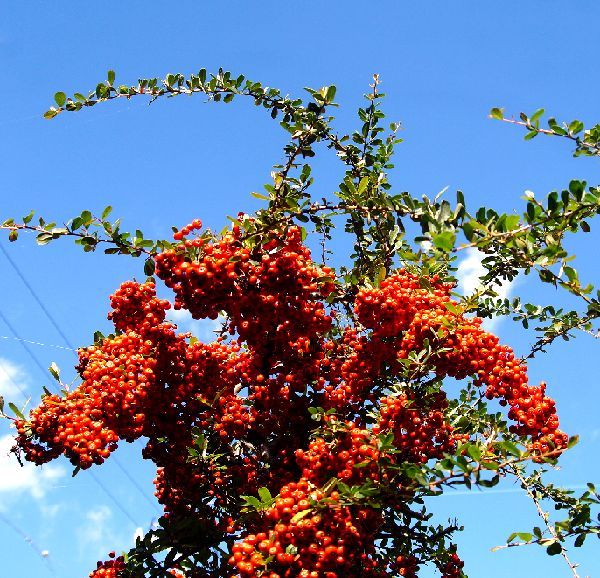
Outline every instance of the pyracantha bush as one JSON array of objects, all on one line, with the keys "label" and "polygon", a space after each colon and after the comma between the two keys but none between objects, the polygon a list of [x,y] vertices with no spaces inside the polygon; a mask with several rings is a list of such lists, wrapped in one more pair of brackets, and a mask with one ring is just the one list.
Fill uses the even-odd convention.
[{"label": "pyracantha bush", "polygon": [[[591,505],[600,503],[594,487],[580,497],[542,482],[543,466],[554,463],[574,441],[561,431],[554,401],[546,393],[546,384],[529,384],[526,361],[560,337],[569,339],[577,328],[589,332],[600,315],[600,294],[581,284],[562,239],[570,232],[591,230],[587,220],[600,213],[600,190],[575,180],[560,194],[551,192],[545,204],[528,196],[525,214],[499,214],[487,207],[469,214],[463,194],[457,191],[456,203],[392,192],[387,176],[400,125],[393,123],[385,135],[377,76],[358,115],[363,125],[351,135],[338,135],[330,125],[335,86],[311,91],[309,104],[223,71],[209,78],[203,69],[196,76],[170,75],[163,81],[142,78],[136,86],[114,86],[114,72],[88,96],[59,93],[46,118],[113,99],[203,94],[216,101],[245,96],[270,111],[292,138],[262,198],[268,205],[251,216],[240,213],[220,235],[204,229],[199,218],[174,233],[173,241],[154,241],[121,231],[120,222],[109,222],[110,206],[98,218],[86,210],[61,228],[28,214],[20,224],[9,218],[1,226],[14,241],[21,231],[34,231],[40,244],[69,235],[88,252],[107,245],[106,252],[145,257],[146,282],[125,281],[110,298],[113,333],[78,351],[80,386],[46,394],[27,417],[17,410],[15,454],[39,465],[63,456],[79,471],[102,464],[121,443],[144,439],[143,457],[156,464],[155,494],[165,513],[129,553],[99,563],[90,578],[414,578],[426,567],[447,578],[466,576],[453,537],[458,523],[435,524],[423,501],[458,485],[487,488],[512,475],[536,504],[546,528],[509,536],[509,545],[539,543],[551,554],[561,553],[576,577],[575,566],[562,549],[566,538],[575,538],[575,547],[600,529],[592,520]],[[498,282],[533,273],[586,303],[583,312],[497,299]],[[527,328],[530,321],[543,324],[529,355],[520,358],[482,325],[482,316],[511,315]],[[314,156],[317,142],[334,151],[345,167],[344,178],[330,198],[313,199],[311,167],[301,160]],[[521,120],[531,137],[542,132],[575,140],[576,154],[597,155],[597,127],[584,133],[582,123],[539,129],[540,111]],[[457,296],[454,259],[465,248],[483,251],[483,287],[471,296]],[[213,340],[204,343],[167,320],[170,308],[186,310],[195,320],[215,320],[220,327]],[[353,243],[349,263],[330,257],[330,244],[340,218]],[[547,499],[569,514],[567,521],[551,523],[540,502]],[[318,260],[307,236],[313,228],[322,246]],[[158,282],[171,292],[167,300],[157,297]],[[501,109],[492,109],[492,117],[504,119]],[[411,241],[407,231],[420,229]]]}]

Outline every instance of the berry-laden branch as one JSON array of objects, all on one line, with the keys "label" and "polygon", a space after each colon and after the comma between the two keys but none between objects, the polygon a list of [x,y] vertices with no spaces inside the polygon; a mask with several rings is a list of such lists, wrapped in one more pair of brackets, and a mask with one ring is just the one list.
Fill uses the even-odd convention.
[{"label": "berry-laden branch", "polygon": [[[560,430],[558,412],[545,384],[529,384],[526,363],[470,313],[514,315],[520,322],[549,322],[533,352],[580,327],[589,331],[600,310],[593,288],[581,284],[563,243],[566,234],[591,230],[588,221],[600,211],[600,191],[577,180],[542,203],[530,196],[523,215],[499,214],[485,207],[471,214],[460,191],[455,201],[393,192],[388,177],[399,124],[384,129],[379,77],[375,76],[365,107],[358,110],[361,127],[347,136],[334,133],[328,110],[334,105],[335,87],[311,90],[308,104],[221,70],[211,77],[203,69],[196,75],[141,80],[134,86],[115,86],[114,72],[89,95],[57,93],[48,117],[120,98],[205,94],[210,100],[227,102],[244,95],[269,111],[290,135],[282,164],[276,166],[262,196],[267,205],[252,215],[239,214],[220,235],[204,229],[199,218],[174,233],[172,241],[146,239],[141,231],[124,232],[119,221],[109,221],[110,206],[98,217],[87,210],[61,226],[28,216],[0,224],[14,241],[21,231],[35,233],[40,244],[71,236],[88,252],[105,246],[105,252],[145,258],[146,282],[125,281],[110,298],[113,335],[96,334],[93,345],[78,350],[80,386],[54,394],[47,392],[27,416],[11,404],[17,435],[14,453],[38,465],[64,456],[79,471],[102,465],[121,443],[147,438],[143,456],[156,464],[156,495],[165,512],[158,524],[125,555],[112,554],[89,575],[93,578],[358,578],[415,577],[425,565],[436,568],[443,578],[463,578],[466,570],[454,542],[459,523],[435,524],[423,502],[459,485],[484,489],[545,464],[553,464],[577,441]],[[497,282],[531,271],[584,301],[586,313],[492,299]],[[571,529],[552,533],[553,545],[568,537],[596,533],[589,514],[593,496],[568,497],[535,477],[536,493],[524,486],[540,509],[539,492],[569,507]],[[319,141],[335,151],[346,171],[336,191],[316,200],[309,163]],[[466,247],[484,252],[484,289],[471,296],[456,299],[453,260]],[[221,320],[222,329],[213,341],[204,343],[166,320],[169,308],[188,310],[194,319]],[[352,240],[352,254],[342,267],[324,263],[339,219]],[[322,241],[322,263],[313,259],[309,241],[313,230]],[[447,394],[449,378],[463,384],[456,400]],[[171,300],[157,298],[158,282],[173,292]]]}]

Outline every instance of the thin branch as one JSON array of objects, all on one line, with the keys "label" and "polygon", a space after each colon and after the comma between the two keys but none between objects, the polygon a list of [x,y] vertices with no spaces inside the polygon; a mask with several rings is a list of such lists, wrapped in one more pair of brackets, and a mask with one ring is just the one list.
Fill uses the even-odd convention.
[{"label": "thin branch", "polygon": [[[549,515],[542,507],[538,498],[531,490],[527,482],[519,468],[512,466],[511,468],[514,474],[519,480],[523,488],[535,505],[538,515],[543,521],[550,534],[556,542],[560,542],[560,541],[553,526],[549,521]],[[576,570],[578,565],[572,562],[569,558],[564,548],[561,547],[561,555],[571,570],[574,578],[580,578]]]},{"label": "thin branch", "polygon": [[511,124],[526,127],[530,132],[537,133],[546,135],[566,138],[576,143],[578,149],[585,149],[595,156],[600,154],[600,147],[598,144],[594,144],[587,142],[580,137],[573,134],[567,129],[565,129],[565,134],[556,132],[550,129],[544,129],[537,127],[530,122],[524,121],[519,121],[515,119],[507,118],[500,118],[490,115],[489,117]]}]

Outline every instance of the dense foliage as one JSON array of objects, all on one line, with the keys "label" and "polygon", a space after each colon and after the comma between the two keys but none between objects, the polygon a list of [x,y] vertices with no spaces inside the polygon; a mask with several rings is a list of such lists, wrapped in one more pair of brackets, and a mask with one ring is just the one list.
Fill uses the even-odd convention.
[{"label": "dense foliage", "polygon": [[[120,221],[110,222],[110,206],[99,217],[86,210],[63,226],[27,217],[2,223],[13,241],[21,231],[34,231],[40,244],[70,235],[88,252],[105,246],[105,252],[145,258],[146,282],[125,281],[110,298],[114,335],[95,334],[94,344],[79,350],[80,386],[54,394],[46,390],[39,406],[25,415],[11,403],[18,434],[14,451],[20,457],[40,465],[63,455],[80,471],[102,464],[122,441],[147,440],[143,455],[157,464],[156,495],[165,512],[159,523],[124,556],[112,555],[89,576],[106,578],[151,576],[309,578],[414,576],[426,565],[436,567],[444,578],[465,576],[453,540],[458,524],[434,525],[423,501],[455,486],[490,488],[506,477],[515,477],[539,510],[543,527],[509,536],[507,545],[541,544],[551,554],[561,554],[575,576],[577,572],[565,549],[569,541],[580,547],[588,535],[600,533],[593,509],[600,499],[593,485],[582,496],[544,483],[542,476],[576,440],[560,430],[557,410],[545,384],[529,384],[525,359],[545,350],[556,338],[570,339],[577,330],[593,332],[600,313],[600,293],[581,282],[562,241],[570,233],[590,231],[589,220],[600,212],[600,190],[575,180],[543,201],[528,197],[524,214],[500,214],[485,206],[471,213],[459,191],[454,202],[393,192],[387,178],[399,126],[384,129],[378,77],[358,114],[362,126],[351,135],[338,135],[332,127],[335,86],[310,91],[308,104],[224,71],[210,77],[203,69],[198,75],[142,80],[135,86],[115,86],[113,73],[90,95],[57,93],[47,118],[112,99],[204,94],[211,100],[229,102],[240,95],[250,97],[291,133],[283,164],[275,167],[273,183],[265,186],[265,207],[252,215],[239,213],[221,234],[205,229],[198,218],[174,233],[172,240],[152,240],[122,231]],[[579,310],[498,298],[498,283],[528,273],[573,295],[582,303]],[[539,128],[543,110],[514,122],[494,108],[490,116],[526,126],[527,138],[545,133],[574,140],[576,155],[599,155],[600,127],[585,130],[579,120],[562,126],[550,118],[548,129]],[[522,359],[482,327],[482,318],[506,314],[539,332],[530,352]],[[343,180],[330,197],[313,199],[311,169],[305,160],[315,155],[321,142],[347,166]],[[454,293],[456,255],[467,247],[483,252],[486,273],[476,294],[463,297]],[[220,319],[222,328],[211,344],[179,331],[165,316],[170,308],[189,310],[194,319]],[[329,249],[339,223],[354,245],[350,258],[331,257]],[[156,297],[158,280],[174,293],[173,303]],[[568,517],[553,522],[544,508],[551,503]],[[461,381],[460,395],[448,396],[447,377]]]}]

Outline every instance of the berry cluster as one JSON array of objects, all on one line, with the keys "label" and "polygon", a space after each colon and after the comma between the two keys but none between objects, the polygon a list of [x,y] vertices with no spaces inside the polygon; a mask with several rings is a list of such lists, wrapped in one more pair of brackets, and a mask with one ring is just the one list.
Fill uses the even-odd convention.
[{"label": "berry cluster", "polygon": [[147,394],[154,381],[155,361],[152,357],[152,347],[139,336],[133,333],[127,333],[106,340],[98,347],[93,346],[79,352],[80,360],[79,369],[83,382],[78,388],[62,397],[55,395],[45,396],[40,406],[32,410],[28,423],[17,421],[17,444],[25,453],[27,459],[38,464],[47,462],[62,454],[66,455],[73,464],[84,469],[103,462],[116,447],[118,439],[132,441],[142,434],[145,418],[144,409],[139,403]]},{"label": "berry cluster", "polygon": [[[375,481],[379,479],[378,461],[381,454],[376,446],[375,439],[370,430],[362,429],[352,422],[346,422],[337,436],[331,443],[321,437],[317,437],[308,445],[308,450],[298,449],[295,453],[297,462],[302,469],[302,476],[318,486],[323,486],[330,478],[338,478],[351,485],[358,485],[368,479]],[[334,415],[325,420],[331,423],[337,422]]]},{"label": "berry cluster", "polygon": [[422,348],[426,339],[439,345],[439,350],[432,362],[438,377],[450,376],[459,379],[472,375],[476,384],[486,386],[485,394],[488,399],[500,398],[502,405],[510,405],[509,417],[517,422],[512,428],[512,432],[531,438],[530,448],[536,453],[559,452],[566,447],[568,437],[558,429],[558,421],[553,400],[545,396],[545,383],[538,386],[528,386],[526,367],[524,363],[516,359],[511,348],[500,344],[497,337],[481,328],[481,319],[467,317],[458,310],[458,305],[449,298],[451,286],[435,277],[428,278],[425,287],[420,277],[402,270],[382,281],[380,287],[360,291],[356,299],[355,311],[362,324],[373,331],[373,340],[379,338],[386,342],[388,362],[393,364],[393,358],[408,358],[411,352]]},{"label": "berry cluster", "polygon": [[394,435],[394,446],[399,453],[395,456],[397,460],[415,463],[425,463],[431,459],[441,458],[445,452],[451,452],[462,437],[452,433],[452,426],[446,423],[444,412],[447,408],[447,401],[444,392],[418,397],[414,391],[397,397],[385,397],[381,401],[379,422],[373,427],[373,433],[391,431]]},{"label": "berry cluster", "polygon": [[[270,578],[339,578],[344,577],[352,578],[381,576],[377,570],[377,563],[372,556],[375,548],[372,538],[381,524],[381,514],[372,508],[349,507],[340,503],[340,498],[337,492],[326,495],[302,477],[297,483],[292,483],[282,487],[274,506],[266,512],[264,517],[265,529],[249,536],[233,546],[230,564],[236,568],[240,577],[255,577],[260,575]],[[317,508],[316,503],[326,498],[329,507]]]},{"label": "berry cluster", "polygon": [[382,280],[378,288],[364,288],[358,292],[355,303],[355,312],[359,321],[365,327],[372,330],[375,336],[382,337],[394,337],[411,328],[415,322],[415,318],[435,310],[438,304],[448,302],[452,284],[441,282],[438,276],[431,276],[425,280],[405,270],[401,270],[396,274]]},{"label": "berry cluster", "polygon": [[311,261],[309,249],[302,245],[300,228],[291,227],[283,240],[275,239],[262,246],[259,254],[253,254],[239,239],[239,231],[224,235],[218,242],[208,243],[202,237],[184,241],[171,250],[163,252],[156,258],[156,273],[175,293],[175,308],[185,307],[196,318],[216,318],[220,311],[225,311],[230,321],[230,328],[244,341],[256,348],[264,345],[265,339],[275,351],[287,352],[291,350],[309,352],[311,336],[328,331],[331,325],[331,318],[326,312],[322,299],[328,296],[333,289],[332,281],[321,281],[333,273],[328,267],[319,268]]}]

